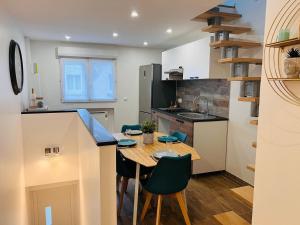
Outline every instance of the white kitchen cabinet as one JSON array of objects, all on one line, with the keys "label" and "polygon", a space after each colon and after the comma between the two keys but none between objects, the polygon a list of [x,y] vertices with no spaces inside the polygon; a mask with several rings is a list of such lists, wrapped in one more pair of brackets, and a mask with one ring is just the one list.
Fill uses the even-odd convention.
[{"label": "white kitchen cabinet", "polygon": [[225,170],[226,164],[227,139],[227,131],[228,121],[211,121],[209,122],[200,122],[194,123],[194,134],[193,145],[199,154],[201,159],[193,162],[193,174],[207,173],[209,172],[220,171]]},{"label": "white kitchen cabinet", "polygon": [[220,58],[220,50],[216,49],[210,48],[210,37],[206,37],[201,39],[166,51],[162,52],[162,79],[165,80],[167,79],[169,75],[164,73],[164,72],[172,69],[176,69],[182,66],[184,70],[183,75],[183,79],[189,79],[192,77],[198,77],[199,79],[220,78],[225,78],[229,76],[229,66],[220,64],[216,61]]}]

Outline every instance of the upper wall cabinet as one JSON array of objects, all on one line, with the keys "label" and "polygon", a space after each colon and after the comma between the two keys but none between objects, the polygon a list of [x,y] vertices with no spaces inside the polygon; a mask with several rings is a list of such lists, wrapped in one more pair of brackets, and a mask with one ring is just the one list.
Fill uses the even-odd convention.
[{"label": "upper wall cabinet", "polygon": [[217,60],[220,56],[220,50],[216,49],[210,48],[210,37],[207,37],[178,47],[162,52],[162,79],[165,80],[170,76],[164,72],[169,71],[172,69],[178,69],[181,65],[183,68],[183,79],[190,79],[195,78],[202,79],[206,79],[213,78],[211,79],[223,78],[227,78],[230,74],[228,65],[223,65],[218,63]]}]

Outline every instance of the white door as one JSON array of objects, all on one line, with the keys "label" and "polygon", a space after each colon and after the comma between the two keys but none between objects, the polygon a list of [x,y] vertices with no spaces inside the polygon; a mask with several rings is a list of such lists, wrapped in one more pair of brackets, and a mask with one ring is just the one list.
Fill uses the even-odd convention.
[{"label": "white door", "polygon": [[79,225],[79,205],[78,184],[70,184],[66,185],[39,189],[30,191],[30,198],[32,209],[32,224],[35,225]]}]

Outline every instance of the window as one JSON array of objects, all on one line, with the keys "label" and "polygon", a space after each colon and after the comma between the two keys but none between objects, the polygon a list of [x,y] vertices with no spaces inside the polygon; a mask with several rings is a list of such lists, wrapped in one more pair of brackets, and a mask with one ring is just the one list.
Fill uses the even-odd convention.
[{"label": "window", "polygon": [[46,208],[45,206],[45,221],[46,219],[45,224],[48,225],[52,225],[52,210],[51,206],[47,206]]},{"label": "window", "polygon": [[86,102],[109,101],[116,101],[115,86],[115,60],[103,59],[84,59],[64,58],[60,58],[61,68],[62,92],[62,102]]}]

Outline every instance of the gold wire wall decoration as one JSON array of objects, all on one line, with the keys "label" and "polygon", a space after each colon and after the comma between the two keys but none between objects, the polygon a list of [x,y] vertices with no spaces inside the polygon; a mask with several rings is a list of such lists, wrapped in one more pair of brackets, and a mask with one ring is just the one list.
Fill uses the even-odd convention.
[{"label": "gold wire wall decoration", "polygon": [[[281,48],[274,48],[274,45],[271,43],[276,43],[278,34],[281,30],[286,29],[290,29],[296,25],[297,25],[298,39],[299,37],[300,11],[300,0],[288,0],[281,9],[272,23],[265,40],[267,44],[265,48],[263,53],[264,57],[264,64],[263,64],[265,76],[267,77],[269,84],[276,94],[280,96],[284,100],[290,103],[295,105],[300,106],[300,94],[298,97],[290,87],[291,83],[298,82],[300,83],[300,79],[290,79],[292,80],[284,79],[280,79],[283,70],[282,63],[284,56],[282,50],[289,45],[286,45]],[[300,92],[300,85],[299,90]]]}]

